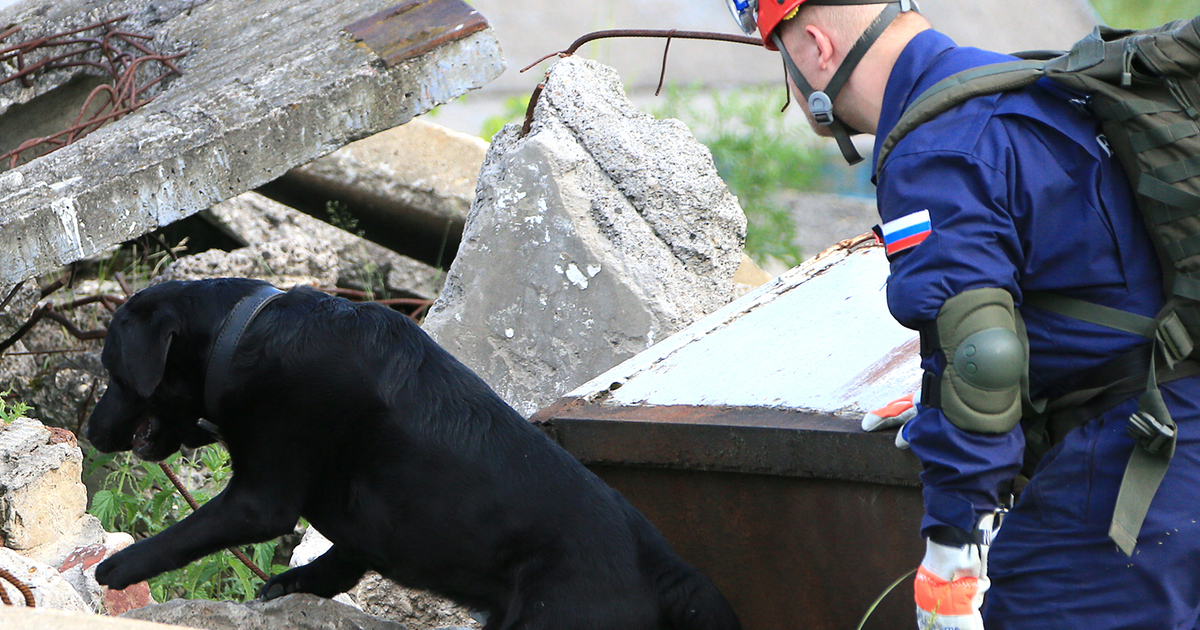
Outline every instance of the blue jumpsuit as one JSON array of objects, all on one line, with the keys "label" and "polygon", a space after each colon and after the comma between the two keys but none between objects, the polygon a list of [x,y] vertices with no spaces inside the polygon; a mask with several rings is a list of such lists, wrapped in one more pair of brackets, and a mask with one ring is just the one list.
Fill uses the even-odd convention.
[{"label": "blue jumpsuit", "polygon": [[[1067,393],[1089,369],[1146,343],[1146,339],[1021,305],[1025,290],[1056,293],[1152,317],[1163,303],[1159,265],[1119,164],[1109,156],[1095,122],[1085,115],[1072,95],[1045,81],[1025,90],[973,99],[916,129],[896,146],[877,178],[878,204],[883,221],[910,224],[928,214],[928,233],[894,243],[887,294],[890,311],[901,324],[915,329],[934,321],[945,299],[972,289],[1000,287],[1011,293],[1029,331],[1031,393],[1034,398]],[[1163,385],[1163,395],[1180,429],[1176,454],[1145,520],[1134,557],[1128,559],[1107,536],[1118,487],[1134,442],[1126,433],[1126,419],[1136,407],[1136,395],[1068,434],[1043,460],[991,547],[988,572],[992,582],[983,613],[988,630],[1019,629],[1196,628],[1200,601],[1200,376]],[[999,487],[1020,469],[1025,445],[1021,427],[1002,435],[967,432],[952,425],[938,408],[919,406],[919,414],[904,430],[921,463],[926,511],[921,530],[942,524],[970,530],[979,516],[997,507]],[[960,70],[1012,58],[955,44],[941,33],[926,30],[908,44],[890,75],[876,138],[886,137],[907,105],[932,84]],[[945,359],[937,351],[921,357],[924,370],[940,375]]]}]

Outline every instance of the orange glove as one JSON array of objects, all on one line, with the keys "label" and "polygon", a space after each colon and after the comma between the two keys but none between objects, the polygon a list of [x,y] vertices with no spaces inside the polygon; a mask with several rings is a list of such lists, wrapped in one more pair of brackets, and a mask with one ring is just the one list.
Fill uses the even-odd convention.
[{"label": "orange glove", "polygon": [[980,609],[986,592],[991,585],[987,575],[987,557],[994,516],[986,515],[980,520],[979,529],[984,531],[983,543],[958,546],[944,545],[930,539],[926,540],[927,552],[918,570],[914,585],[917,618],[919,630],[984,630]]},{"label": "orange glove", "polygon": [[904,437],[903,425],[916,416],[917,412],[914,403],[914,394],[909,394],[891,402],[885,406],[865,414],[862,420],[862,430],[870,432],[900,426],[901,430],[897,432],[895,443],[898,448],[905,449],[909,447],[909,443]]}]

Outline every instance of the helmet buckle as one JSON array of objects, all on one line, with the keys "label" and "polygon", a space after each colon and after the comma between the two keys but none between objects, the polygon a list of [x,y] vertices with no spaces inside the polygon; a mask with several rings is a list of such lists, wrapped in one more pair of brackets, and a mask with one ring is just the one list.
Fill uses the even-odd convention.
[{"label": "helmet buckle", "polygon": [[810,112],[817,123],[823,125],[831,125],[834,121],[832,100],[824,91],[816,90],[811,93],[808,98],[808,103]]}]

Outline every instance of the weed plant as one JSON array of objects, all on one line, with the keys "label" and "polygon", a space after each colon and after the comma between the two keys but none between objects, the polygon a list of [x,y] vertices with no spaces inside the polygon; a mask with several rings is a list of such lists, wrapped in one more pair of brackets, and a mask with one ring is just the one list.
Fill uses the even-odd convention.
[{"label": "weed plant", "polygon": [[[108,470],[100,490],[94,495],[90,513],[101,521],[107,531],[125,531],[140,540],[158,533],[187,516],[191,510],[156,463],[140,461],[129,453],[102,454],[89,446],[88,478],[102,469]],[[165,573],[149,580],[152,596],[161,602],[176,598],[247,601],[256,597],[262,581],[228,551],[222,551],[196,561],[181,569]],[[176,453],[164,461],[183,478],[201,479],[200,488],[191,492],[201,505],[223,489],[232,473],[228,454],[222,446],[210,445],[196,450],[190,459]],[[267,573],[280,573],[288,567],[273,564],[277,540],[253,545],[244,552]]]},{"label": "weed plant", "polygon": [[30,407],[23,402],[10,400],[12,393],[11,389],[0,393],[0,424],[6,425],[25,415],[29,411]]}]

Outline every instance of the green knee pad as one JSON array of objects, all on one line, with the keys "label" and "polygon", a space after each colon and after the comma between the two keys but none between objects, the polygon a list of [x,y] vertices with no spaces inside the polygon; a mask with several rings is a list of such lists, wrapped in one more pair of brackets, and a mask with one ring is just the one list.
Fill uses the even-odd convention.
[{"label": "green knee pad", "polygon": [[1011,294],[997,287],[966,291],[947,300],[943,305],[935,321],[940,347],[947,361],[940,382],[940,407],[951,423],[964,430],[987,433],[1007,433],[1019,423],[1022,415],[1022,383],[1028,370],[1028,358],[1024,342],[1019,334],[1019,313],[1015,310]]}]

